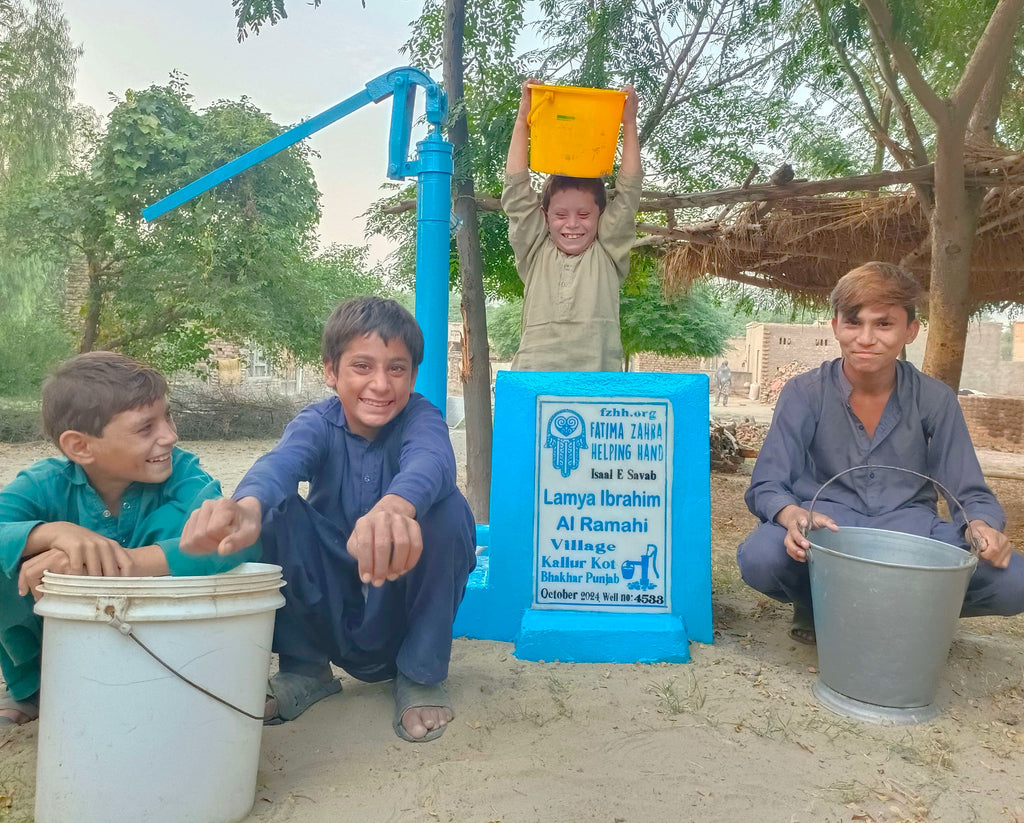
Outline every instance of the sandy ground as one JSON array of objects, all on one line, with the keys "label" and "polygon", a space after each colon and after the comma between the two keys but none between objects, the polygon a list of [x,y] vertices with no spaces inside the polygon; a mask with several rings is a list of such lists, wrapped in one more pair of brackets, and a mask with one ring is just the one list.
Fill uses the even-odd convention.
[{"label": "sandy ground", "polygon": [[[264,730],[258,790],[250,821],[481,821],[597,821],[639,823],[655,821],[1024,821],[1024,618],[962,620],[939,691],[940,719],[910,727],[886,727],[847,720],[820,707],[810,691],[816,676],[816,651],[788,639],[789,610],[757,596],[738,579],[734,547],[754,523],[742,504],[746,476],[714,474],[712,478],[715,644],[691,646],[691,664],[629,665],[538,663],[516,660],[511,645],[460,639],[454,645],[450,685],[458,716],[440,741],[422,746],[403,743],[393,735],[388,685],[365,685],[344,677],[344,693],[323,701],[294,722]],[[0,733],[0,820],[31,821],[37,724]],[[230,491],[268,441],[186,443]],[[1009,511],[1014,544],[1024,547],[1024,483],[999,479],[992,484]],[[0,446],[0,485],[22,466],[48,452],[46,445]],[[111,776],[111,806],[116,809],[117,782],[126,776]],[[1024,467],[1018,455],[1002,463]]]}]

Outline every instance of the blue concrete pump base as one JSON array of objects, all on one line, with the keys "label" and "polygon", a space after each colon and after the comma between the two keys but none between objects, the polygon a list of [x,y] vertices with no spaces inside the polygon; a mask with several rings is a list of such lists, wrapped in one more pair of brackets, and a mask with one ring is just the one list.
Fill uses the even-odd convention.
[{"label": "blue concrete pump base", "polygon": [[528,610],[523,616],[520,633],[515,643],[515,657],[525,660],[552,662],[624,662],[624,654],[632,662],[648,663],[659,662],[685,663],[690,661],[686,629],[681,619],[675,614],[613,614],[593,612],[563,612],[543,610]]},{"label": "blue concrete pump base", "polygon": [[[689,640],[713,642],[711,607],[709,392],[706,374],[572,373],[500,372],[496,381],[493,464],[489,527],[478,527],[478,543],[487,547],[468,583],[454,626],[454,635],[515,643],[515,656],[527,660],[590,662],[689,662]],[[671,526],[671,609],[654,613],[534,607],[534,525],[537,502],[538,396],[577,398],[650,398],[670,402],[674,427]]]}]

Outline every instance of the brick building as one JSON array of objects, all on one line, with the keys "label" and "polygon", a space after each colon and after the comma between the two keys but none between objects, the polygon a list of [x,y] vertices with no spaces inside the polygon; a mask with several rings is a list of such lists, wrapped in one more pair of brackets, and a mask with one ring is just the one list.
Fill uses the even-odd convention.
[{"label": "brick building", "polygon": [[[701,372],[713,375],[722,359],[728,360],[733,373],[733,393],[747,395],[755,383],[760,395],[781,369],[794,373],[811,369],[823,362],[840,356],[840,350],[832,332],[830,319],[809,324],[751,323],[747,325],[745,336],[732,339],[722,358],[680,358],[641,352],[632,359],[631,371]],[[1014,322],[1012,329],[1012,352],[1003,353],[1003,324],[996,322],[972,322],[969,328],[961,386],[981,393],[993,395],[1024,396],[1024,322]],[[917,339],[908,349],[908,359],[920,368],[923,361],[928,329],[923,328]]]},{"label": "brick building", "polygon": [[820,321],[812,324],[748,323],[744,340],[745,355],[751,375],[751,383],[756,385],[762,394],[778,370],[796,361],[801,365],[800,371],[805,371],[841,355],[829,321]]},{"label": "brick building", "polygon": [[748,363],[745,338],[736,337],[728,341],[726,349],[721,356],[709,357],[676,357],[646,352],[641,352],[631,357],[628,370],[638,372],[705,373],[712,379],[722,361],[728,361],[732,377],[732,394],[747,395],[751,379]]}]

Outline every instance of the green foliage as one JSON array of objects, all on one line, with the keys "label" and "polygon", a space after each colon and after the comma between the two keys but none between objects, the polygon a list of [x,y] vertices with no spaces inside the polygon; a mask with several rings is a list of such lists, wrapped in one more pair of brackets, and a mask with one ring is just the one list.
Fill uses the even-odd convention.
[{"label": "green foliage", "polygon": [[[524,28],[523,0],[480,0],[467,4],[464,34],[465,64],[463,101],[449,112],[449,123],[462,111],[466,114],[469,133],[469,145],[454,158],[456,177],[472,175],[477,195],[501,196],[504,166],[525,68],[515,56],[516,38]],[[507,220],[502,213],[480,212],[479,221],[484,289],[490,295],[503,299],[522,295],[522,286],[515,271],[512,252],[507,239]],[[439,0],[427,0],[420,17],[412,23],[412,35],[404,47],[412,64],[435,73],[441,68],[445,4]],[[414,214],[386,215],[382,210],[396,201],[410,198],[408,191],[374,206],[374,215],[368,223],[368,230],[404,238],[401,247],[391,262],[391,275],[409,286],[414,282],[415,218]],[[450,258],[450,275],[453,288],[459,288],[458,261],[453,237]]]},{"label": "green foliage", "polygon": [[[374,203],[368,211],[367,229],[369,233],[402,238],[397,248],[389,257],[381,275],[395,288],[411,290],[415,288],[416,246],[415,242],[416,212],[410,209],[393,215],[386,210],[415,199],[415,186],[403,184],[387,184],[383,187],[392,193]],[[513,252],[508,241],[508,222],[503,212],[478,211],[484,287],[487,293],[496,299],[510,299],[522,296],[522,286],[515,269]],[[457,293],[461,289],[455,237],[450,242],[449,271],[450,288]],[[500,190],[490,195],[498,197]]]},{"label": "green foliage", "polygon": [[740,332],[742,326],[734,314],[717,303],[706,286],[697,286],[682,298],[667,300],[655,275],[653,262],[649,258],[641,257],[634,261],[633,270],[624,285],[620,308],[620,319],[623,350],[627,359],[637,352],[646,351],[678,356],[714,356],[723,352],[730,337]]},{"label": "green foliage", "polygon": [[[415,314],[415,307],[416,295],[414,290],[403,290],[387,295],[397,302],[404,308],[411,313]],[[448,323],[461,323],[460,297],[457,291],[450,291],[448,297]]]},{"label": "green foliage", "polygon": [[9,0],[0,7],[0,184],[46,174],[67,152],[71,137],[73,88],[76,61],[82,50],[72,44],[68,25],[57,0]]},{"label": "green foliage", "polygon": [[520,344],[522,332],[522,312],[523,304],[522,299],[514,299],[487,307],[487,330],[491,353],[500,360],[511,360],[518,350]]},{"label": "green foliage", "polygon": [[[653,259],[640,256],[634,263],[633,271],[624,286],[620,310],[621,335],[624,351],[627,357],[640,351],[651,351],[661,354],[683,356],[712,356],[723,352],[729,338],[741,333],[744,320],[736,310],[725,307],[709,286],[696,287],[687,297],[667,301],[661,291]],[[487,330],[492,352],[500,359],[511,359],[518,349],[521,338],[522,299],[514,299],[489,306],[487,313]]]},{"label": "green foliage", "polygon": [[[237,37],[240,42],[245,39],[250,32],[258,35],[262,26],[268,22],[272,25],[276,25],[280,20],[288,18],[285,8],[285,0],[232,0],[232,5],[235,11],[237,27]],[[319,7],[321,0],[312,0],[313,7]]]},{"label": "green foliage", "polygon": [[42,381],[50,368],[73,353],[72,340],[57,313],[40,313],[18,318],[7,318],[0,326],[0,396],[34,398],[37,394]]},{"label": "green foliage", "polygon": [[1000,337],[999,352],[999,359],[1005,361],[1011,361],[1013,358],[1013,326],[1010,322],[1003,326]]},{"label": "green foliage", "polygon": [[816,104],[808,103],[798,108],[794,107],[786,116],[788,138],[783,141],[786,156],[794,167],[800,169],[800,176],[812,179],[820,179],[849,176],[866,172],[872,160],[871,147],[863,131],[851,130],[849,124],[834,115],[825,117]]},{"label": "green foliage", "polygon": [[707,293],[717,305],[729,308],[739,322],[790,323],[812,323],[829,315],[830,309],[826,297],[819,302],[795,299],[791,294],[781,290],[759,288],[724,280],[712,280],[707,285]]},{"label": "green foliage", "polygon": [[631,82],[637,89],[640,102],[639,130],[647,177],[658,181],[650,186],[683,191],[730,186],[743,179],[753,164],[769,165],[791,101],[775,92],[771,68],[791,44],[777,34],[778,2],[763,0],[669,0],[655,4],[613,0],[595,5],[587,0],[545,0],[540,30],[550,44],[527,57],[540,63],[537,73],[556,82],[612,87]]},{"label": "green foliage", "polygon": [[[314,251],[320,197],[304,146],[291,147],[147,225],[141,218],[141,208],[281,133],[282,129],[246,99],[220,102],[198,112],[182,78],[172,75],[170,84],[126,93],[113,112],[87,167],[63,173],[33,199],[28,217],[37,226],[30,236],[84,260],[90,289],[84,311],[86,345],[123,350],[170,371],[192,368],[208,359],[208,343],[216,337],[239,343],[256,341],[272,358],[290,352],[303,362],[317,362],[321,322],[341,297],[380,290],[380,278],[367,272],[366,250],[336,247],[319,254]],[[94,329],[88,325],[92,317],[99,317]]]},{"label": "green foliage", "polygon": [[[879,61],[892,62],[891,55],[872,46],[868,16],[858,0],[788,0],[782,4],[778,27],[793,34],[797,45],[788,53],[780,74],[780,91],[806,99],[805,108],[824,112],[837,133],[846,142],[851,158],[861,158],[860,167],[842,173],[865,172],[875,145],[863,100],[858,97],[852,79],[843,66],[843,56],[852,66],[875,116],[879,118],[885,89]],[[889,0],[896,35],[908,45],[929,85],[940,95],[950,95],[959,79],[996,5],[996,0]],[[1019,105],[1024,93],[1024,31],[1018,33],[997,135],[1010,147],[1018,147],[1024,135],[1024,109]],[[929,151],[934,129],[930,117],[926,116],[902,79],[899,88],[911,109],[914,123]],[[905,147],[910,142],[898,117],[894,115],[888,124],[889,135]],[[795,149],[807,148],[806,141]]]},{"label": "green foliage", "polygon": [[0,4],[0,394],[34,394],[48,366],[69,350],[69,342],[60,322],[57,296],[66,261],[63,253],[31,243],[33,233],[25,227],[22,219],[29,202],[48,174],[72,154],[76,114],[72,108],[75,64],[82,51],[71,42],[67,23],[56,0],[10,0]]}]

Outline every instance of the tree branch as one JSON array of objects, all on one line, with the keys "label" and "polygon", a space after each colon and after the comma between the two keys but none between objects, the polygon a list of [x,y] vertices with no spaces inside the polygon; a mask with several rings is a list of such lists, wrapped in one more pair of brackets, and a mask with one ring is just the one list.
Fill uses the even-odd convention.
[{"label": "tree branch", "polygon": [[841,178],[790,183],[784,186],[765,184],[688,194],[657,197],[645,192],[646,200],[641,203],[641,211],[654,211],[669,208],[705,208],[739,202],[772,201],[812,195],[850,191],[871,190],[893,185],[931,181],[935,167],[928,165],[909,170],[891,171]]},{"label": "tree branch", "polygon": [[[895,35],[892,28],[892,15],[883,0],[860,0],[877,26],[879,34],[914,94],[921,104],[937,123],[947,120],[949,115],[945,100],[937,95],[923,76],[915,59],[908,49]],[[1015,2],[1024,2],[1024,0],[1015,0]]]},{"label": "tree branch", "polygon": [[876,136],[876,140],[880,140],[882,134],[886,132],[875,113],[874,106],[868,95],[858,74],[854,69],[846,52],[827,16],[820,0],[814,0],[814,4],[821,25],[824,29],[841,66],[853,85],[854,89],[862,104],[864,113]]},{"label": "tree branch", "polygon": [[762,66],[780,52],[786,50],[793,44],[791,40],[767,54],[727,75],[723,76],[712,82],[708,83],[702,87],[686,94],[677,96],[670,105],[666,107],[666,111],[702,95],[718,89],[727,84],[743,77],[753,72]]},{"label": "tree branch", "polygon": [[[913,117],[910,107],[899,86],[899,81],[892,67],[889,50],[875,23],[869,16],[868,21],[869,32],[871,36],[876,63],[899,114],[906,135],[911,147],[913,165],[922,165],[928,162],[927,152]],[[898,162],[899,157],[894,155]]]},{"label": "tree branch", "polygon": [[[669,63],[670,53],[666,49],[667,74],[656,99],[649,107],[647,116],[638,132],[639,142],[642,147],[661,121],[669,107],[668,100],[673,94],[673,88],[677,85],[676,81],[683,63],[693,47],[699,34],[699,21],[706,15],[710,0],[705,0],[704,7],[699,11],[698,21],[693,26],[684,46],[680,50],[676,58]],[[654,29],[660,29],[657,19],[652,18],[648,20]]]},{"label": "tree branch", "polygon": [[1024,0],[1000,0],[976,46],[965,70],[950,98],[956,117],[965,121],[969,118],[987,82],[1002,62],[1008,62],[1012,55],[1012,45],[1018,30],[1021,12],[1024,7]]},{"label": "tree branch", "polygon": [[[763,184],[685,194],[679,194],[645,190],[639,211],[652,212],[688,208],[709,208],[733,203],[778,201],[792,198],[853,191],[869,191],[895,185],[932,183],[934,174],[933,163],[911,169],[821,180],[793,182],[782,186]],[[1018,184],[1007,179],[1002,170],[1023,160],[1024,153],[995,160],[969,164],[964,181],[969,186],[998,187]],[[501,211],[500,199],[488,196],[476,195],[477,208],[483,211]],[[398,214],[415,209],[416,201],[411,199],[392,205],[383,211],[388,214]],[[608,195],[614,197],[614,189]]]}]

